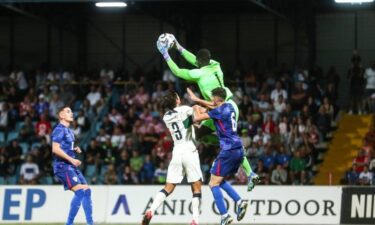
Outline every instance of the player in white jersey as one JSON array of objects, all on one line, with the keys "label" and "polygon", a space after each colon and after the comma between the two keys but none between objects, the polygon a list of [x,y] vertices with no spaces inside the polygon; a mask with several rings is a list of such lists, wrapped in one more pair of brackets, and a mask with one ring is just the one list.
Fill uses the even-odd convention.
[{"label": "player in white jersey", "polygon": [[187,180],[191,185],[193,194],[192,203],[193,218],[190,225],[198,225],[199,209],[201,194],[201,185],[203,178],[200,166],[199,154],[193,141],[193,109],[188,106],[180,106],[181,102],[178,94],[174,92],[171,92],[164,96],[162,100],[163,107],[167,110],[163,118],[164,121],[172,136],[174,144],[172,158],[168,167],[167,180],[165,186],[155,197],[152,205],[145,213],[142,221],[142,225],[148,225],[152,217],[157,209],[163,202],[173,191],[176,185],[177,184],[181,183],[185,175],[187,176]]}]

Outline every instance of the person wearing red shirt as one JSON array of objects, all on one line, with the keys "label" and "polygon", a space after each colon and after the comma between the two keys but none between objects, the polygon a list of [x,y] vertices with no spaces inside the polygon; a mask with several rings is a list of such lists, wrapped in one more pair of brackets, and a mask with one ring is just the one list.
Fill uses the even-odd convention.
[{"label": "person wearing red shirt", "polygon": [[268,134],[274,134],[276,130],[276,125],[274,121],[272,119],[272,115],[268,115],[266,120],[262,127],[263,131]]},{"label": "person wearing red shirt", "polygon": [[48,141],[50,140],[51,128],[51,124],[47,119],[46,115],[44,114],[43,113],[40,117],[40,119],[36,124],[35,126],[36,136],[39,138],[45,137],[47,140]]}]

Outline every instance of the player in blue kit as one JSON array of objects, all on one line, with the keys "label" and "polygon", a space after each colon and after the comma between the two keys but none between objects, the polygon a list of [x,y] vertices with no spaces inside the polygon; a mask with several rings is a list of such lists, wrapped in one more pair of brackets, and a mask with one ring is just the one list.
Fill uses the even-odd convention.
[{"label": "player in blue kit", "polygon": [[207,112],[206,112],[199,106],[194,106],[194,120],[197,121],[212,119],[216,128],[220,143],[220,152],[214,162],[210,171],[211,176],[209,184],[215,200],[215,203],[221,215],[221,225],[227,225],[233,222],[233,218],[228,214],[221,190],[222,189],[233,199],[237,206],[236,212],[238,221],[242,220],[246,212],[248,201],[242,199],[232,186],[224,180],[224,177],[236,173],[243,160],[244,152],[241,139],[237,133],[237,126],[235,110],[231,104],[225,102],[226,96],[226,89],[219,87],[212,90],[212,101],[215,107],[215,108]]},{"label": "player in blue kit", "polygon": [[75,140],[73,132],[69,127],[73,120],[73,111],[68,107],[66,106],[59,109],[58,114],[59,124],[57,124],[52,133],[52,138],[53,166],[54,174],[64,186],[65,190],[70,190],[74,192],[74,195],[70,205],[70,209],[66,225],[74,225],[74,219],[82,203],[86,218],[87,225],[93,225],[91,191],[82,173],[78,168],[82,162],[75,158],[75,153],[81,153],[81,149],[78,147],[74,147],[74,142]]}]

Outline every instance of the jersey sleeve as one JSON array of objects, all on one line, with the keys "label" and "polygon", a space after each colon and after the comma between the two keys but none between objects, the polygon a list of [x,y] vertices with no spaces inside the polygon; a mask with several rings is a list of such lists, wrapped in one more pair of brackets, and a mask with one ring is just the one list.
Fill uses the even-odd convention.
[{"label": "jersey sleeve", "polygon": [[183,120],[182,122],[184,126],[185,129],[186,127],[186,129],[190,127],[193,123],[193,111],[192,107],[188,106],[183,106],[181,107],[183,115]]},{"label": "jersey sleeve", "polygon": [[57,129],[54,129],[51,136],[52,142],[55,142],[61,144],[63,140],[64,134],[65,134],[64,130],[60,128],[55,128]]},{"label": "jersey sleeve", "polygon": [[198,67],[196,60],[196,56],[192,53],[189,51],[185,49],[184,49],[181,54],[187,62],[188,62],[192,65],[196,67]]},{"label": "jersey sleeve", "polygon": [[193,114],[193,108],[189,106],[181,106],[184,108],[182,108],[184,113],[188,116],[192,116]]},{"label": "jersey sleeve", "polygon": [[185,80],[192,81],[197,81],[202,75],[202,71],[199,69],[187,70],[189,69],[183,69],[179,68],[176,64],[172,59],[168,59],[167,62],[168,65],[173,74]]},{"label": "jersey sleeve", "polygon": [[213,109],[208,112],[208,116],[209,115],[211,119],[221,119],[220,107],[216,107],[218,108]]}]

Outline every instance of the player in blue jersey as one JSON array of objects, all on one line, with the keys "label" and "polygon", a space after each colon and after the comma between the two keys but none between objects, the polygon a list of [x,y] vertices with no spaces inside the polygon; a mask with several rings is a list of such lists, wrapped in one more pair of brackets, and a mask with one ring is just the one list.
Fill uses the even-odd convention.
[{"label": "player in blue jersey", "polygon": [[246,212],[248,201],[242,199],[232,186],[224,180],[224,177],[236,173],[243,160],[244,152],[241,139],[237,133],[237,126],[235,110],[231,104],[225,102],[226,96],[226,89],[219,87],[212,90],[212,101],[215,107],[208,112],[204,112],[203,108],[197,105],[193,107],[194,111],[194,121],[200,121],[209,119],[213,119],[220,142],[220,152],[214,162],[210,171],[211,175],[209,184],[215,200],[215,203],[221,215],[221,225],[227,225],[233,222],[232,217],[228,214],[221,190],[222,189],[233,199],[237,206],[236,212],[238,221],[242,220]]},{"label": "player in blue jersey", "polygon": [[78,147],[74,147],[74,142],[75,140],[73,132],[69,127],[73,120],[73,111],[68,107],[66,106],[59,109],[58,114],[59,124],[56,125],[51,136],[52,141],[53,165],[54,174],[64,186],[65,190],[70,190],[74,192],[74,195],[70,205],[70,209],[66,225],[74,225],[74,219],[81,205],[82,204],[86,217],[86,221],[88,225],[93,225],[91,191],[82,173],[78,168],[82,162],[75,158],[75,153],[81,153],[81,149]]}]

